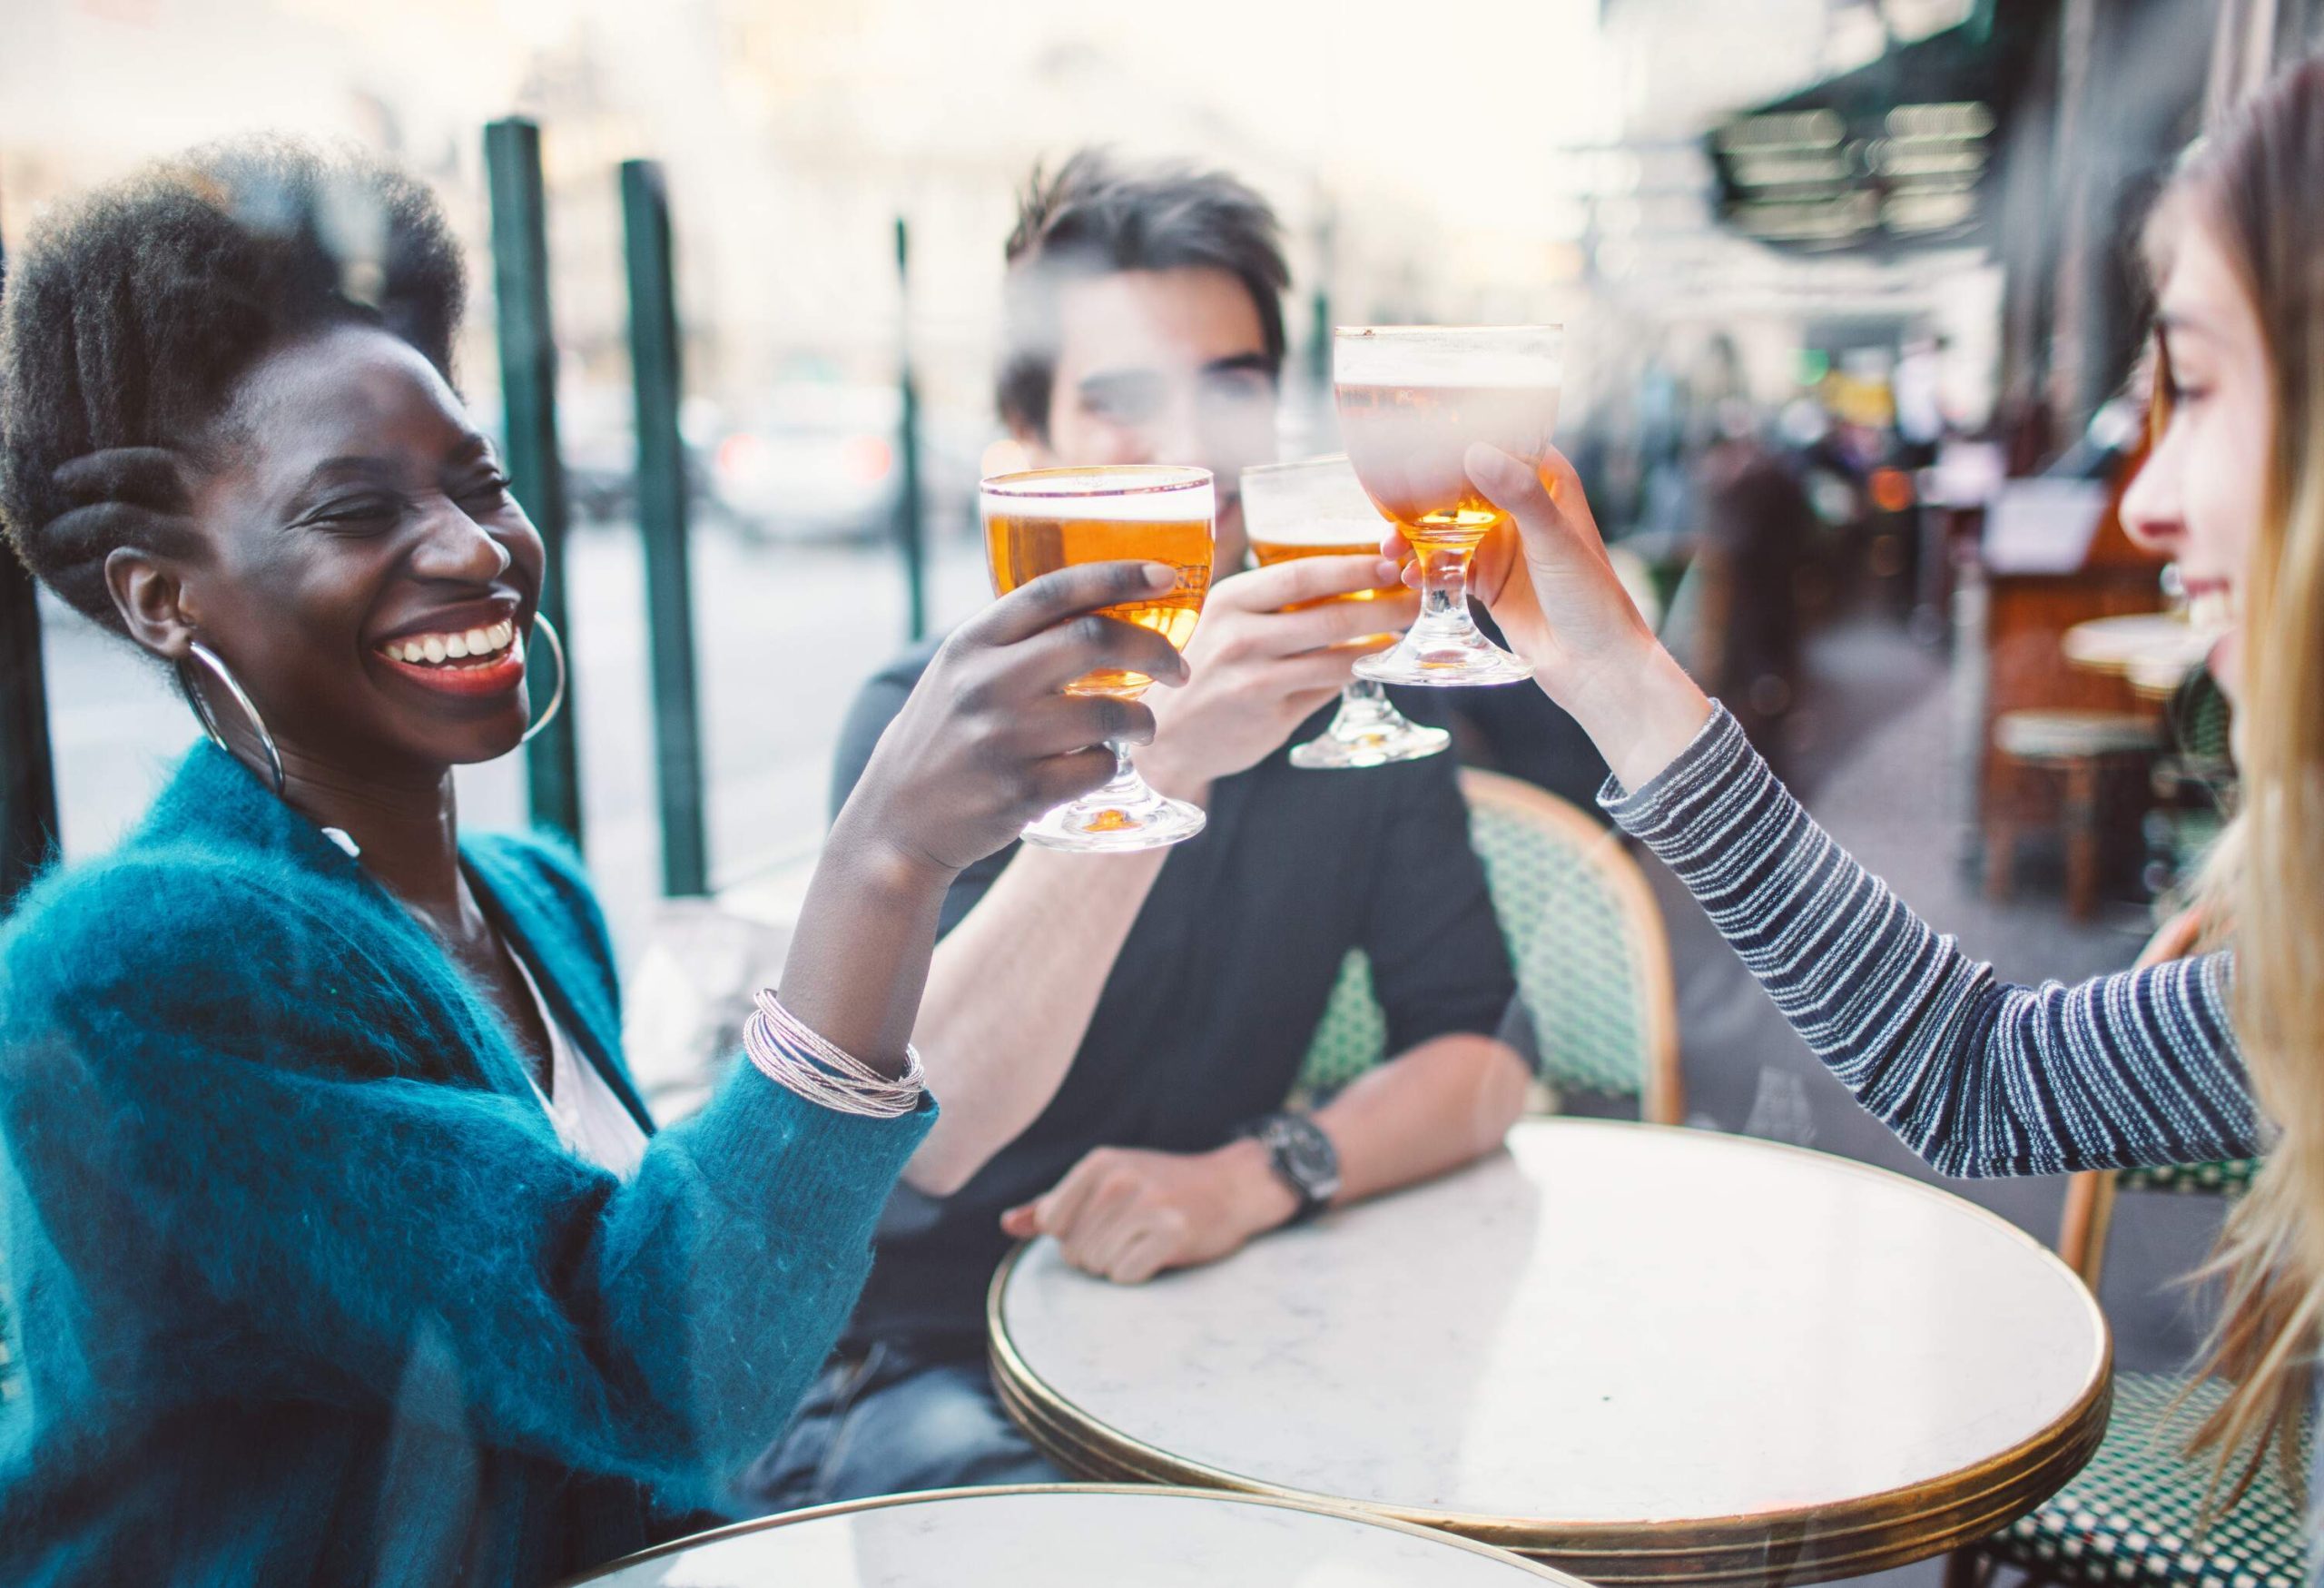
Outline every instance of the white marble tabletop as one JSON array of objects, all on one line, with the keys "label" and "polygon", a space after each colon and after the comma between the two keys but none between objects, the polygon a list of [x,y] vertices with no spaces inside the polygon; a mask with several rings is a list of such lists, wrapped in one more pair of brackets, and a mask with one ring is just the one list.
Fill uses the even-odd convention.
[{"label": "white marble tabletop", "polygon": [[1584,1588],[1573,1579],[1492,1549],[1420,1528],[1265,1499],[1164,1489],[1052,1486],[897,1496],[773,1517],[640,1556],[582,1581],[606,1588],[1214,1588],[1249,1583],[1313,1588]]},{"label": "white marble tabletop", "polygon": [[[994,1288],[995,1368],[1012,1409],[1052,1452],[1093,1474],[1328,1496],[1528,1549],[1598,1581],[1666,1575],[1704,1581],[1830,1575],[1929,1554],[2027,1508],[2082,1465],[2103,1425],[2111,1345],[2102,1313],[2072,1271],[2014,1227],[1943,1190],[1837,1158],[1736,1137],[1601,1121],[1544,1119],[1520,1124],[1506,1152],[1446,1179],[1263,1239],[1223,1263],[1125,1288],[1072,1271],[1046,1240],[1024,1250]],[[1785,1555],[1780,1573],[1749,1560],[1754,1549]]]},{"label": "white marble tabletop", "polygon": [[2181,616],[2167,613],[2142,613],[2089,619],[2068,627],[2062,639],[2063,653],[2070,662],[2096,670],[2120,672],[2140,665],[2171,665],[2185,670],[2201,663],[2220,637],[2217,627],[2198,626]]}]

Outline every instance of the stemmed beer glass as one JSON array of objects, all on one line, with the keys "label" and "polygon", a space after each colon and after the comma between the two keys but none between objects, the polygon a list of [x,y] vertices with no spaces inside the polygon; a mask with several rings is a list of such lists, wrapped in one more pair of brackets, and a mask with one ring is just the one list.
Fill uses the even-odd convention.
[{"label": "stemmed beer glass", "polygon": [[1470,616],[1466,597],[1467,569],[1478,544],[1507,517],[1471,484],[1462,461],[1470,444],[1486,441],[1529,463],[1540,463],[1554,429],[1561,384],[1563,332],[1561,327],[1337,327],[1334,372],[1337,410],[1349,459],[1370,499],[1402,529],[1422,567],[1422,615],[1396,646],[1357,661],[1356,676],[1384,683],[1443,686],[1507,684],[1531,677],[1531,666],[1487,641]]},{"label": "stemmed beer glass", "polygon": [[[1343,455],[1296,462],[1253,467],[1241,473],[1245,522],[1253,556],[1261,567],[1310,556],[1377,555],[1384,520]],[[1377,681],[1358,677],[1344,687],[1340,708],[1324,735],[1291,749],[1291,764],[1305,769],[1364,768],[1423,758],[1446,750],[1451,735],[1443,729],[1413,724],[1398,711]],[[1370,602],[1398,591],[1393,585],[1385,589],[1365,589],[1324,598],[1327,601]]]},{"label": "stemmed beer glass", "polygon": [[[1039,576],[1078,564],[1121,560],[1161,562],[1177,569],[1178,580],[1158,597],[1102,607],[1104,615],[1150,628],[1181,649],[1193,633],[1211,579],[1216,490],[1211,472],[1201,468],[1123,465],[1033,470],[988,478],[980,483],[980,500],[995,594],[1001,597]],[[1205,816],[1199,807],[1164,796],[1144,782],[1131,763],[1126,744],[1109,742],[1117,774],[1104,786],[1049,812],[1023,829],[1025,843],[1088,853],[1142,850],[1179,843],[1203,830]],[[1137,700],[1153,682],[1147,674],[1102,668],[1072,682],[1066,692]]]}]

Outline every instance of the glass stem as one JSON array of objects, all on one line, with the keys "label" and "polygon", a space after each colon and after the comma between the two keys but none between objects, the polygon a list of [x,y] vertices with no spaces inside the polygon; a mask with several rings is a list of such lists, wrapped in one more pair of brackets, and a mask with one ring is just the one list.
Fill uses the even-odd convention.
[{"label": "glass stem", "polygon": [[1353,745],[1380,735],[1392,711],[1384,686],[1375,681],[1354,677],[1343,687],[1341,703],[1326,732],[1327,736]]},{"label": "glass stem", "polygon": [[1108,739],[1105,746],[1112,752],[1115,761],[1114,774],[1108,782],[1083,797],[1084,803],[1115,803],[1141,792],[1137,775],[1131,761],[1128,743],[1118,739]]},{"label": "glass stem", "polygon": [[1465,609],[1467,556],[1456,551],[1433,549],[1428,553],[1424,567],[1423,616],[1443,616]]},{"label": "glass stem", "polygon": [[1433,548],[1423,554],[1422,607],[1413,629],[1423,635],[1465,631],[1470,626],[1467,609],[1466,576],[1470,557],[1466,552]]},{"label": "glass stem", "polygon": [[1086,821],[1099,821],[1106,813],[1119,813],[1125,808],[1141,804],[1154,797],[1140,779],[1130,759],[1128,745],[1122,740],[1105,740],[1105,747],[1114,754],[1114,773],[1107,782],[1075,799],[1067,808]]}]

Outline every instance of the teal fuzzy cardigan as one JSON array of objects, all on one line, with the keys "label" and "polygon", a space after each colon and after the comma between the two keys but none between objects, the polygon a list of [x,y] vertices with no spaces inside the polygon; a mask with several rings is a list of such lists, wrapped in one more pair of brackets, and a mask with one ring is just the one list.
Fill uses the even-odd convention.
[{"label": "teal fuzzy cardigan", "polygon": [[[703,1112],[657,1135],[627,1184],[563,1150],[497,1020],[426,932],[343,853],[224,754],[202,744],[115,853],[43,879],[0,932],[0,1277],[18,1370],[0,1413],[0,1583],[536,1583],[645,1544],[681,1513],[724,1509],[731,1480],[783,1427],[830,1349],[866,1273],[876,1216],[933,1112],[880,1121],[814,1108],[741,1064]],[[475,891],[539,975],[552,1009],[642,1119],[618,1052],[616,981],[599,912],[569,856],[532,840],[490,837],[461,846]]]}]

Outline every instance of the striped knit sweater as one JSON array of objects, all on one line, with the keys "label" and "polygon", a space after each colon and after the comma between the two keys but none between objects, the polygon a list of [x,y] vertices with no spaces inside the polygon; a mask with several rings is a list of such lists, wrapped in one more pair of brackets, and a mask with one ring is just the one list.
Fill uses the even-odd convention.
[{"label": "striped knit sweater", "polygon": [[1634,794],[1610,781],[1599,798],[1611,816],[1671,867],[1816,1053],[1871,1111],[1938,1171],[1964,1177],[2043,1174],[2143,1164],[2193,1163],[2259,1154],[2263,1142],[2226,1008],[2231,956],[2218,953],[2106,976],[2076,985],[2009,986],[1931,929],[1833,842],[1779,783],[1723,706],[1673,764]]}]

